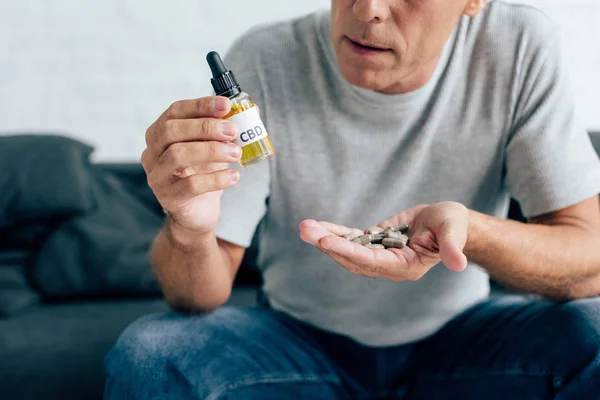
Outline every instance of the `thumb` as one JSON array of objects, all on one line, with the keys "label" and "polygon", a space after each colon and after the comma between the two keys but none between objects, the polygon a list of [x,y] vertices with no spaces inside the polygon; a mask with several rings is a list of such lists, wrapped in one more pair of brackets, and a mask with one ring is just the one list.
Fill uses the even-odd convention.
[{"label": "thumb", "polygon": [[452,271],[459,272],[463,271],[467,265],[467,259],[463,252],[467,238],[467,222],[462,222],[460,218],[454,219],[447,219],[440,226],[438,234],[439,253],[441,260],[447,268]]}]

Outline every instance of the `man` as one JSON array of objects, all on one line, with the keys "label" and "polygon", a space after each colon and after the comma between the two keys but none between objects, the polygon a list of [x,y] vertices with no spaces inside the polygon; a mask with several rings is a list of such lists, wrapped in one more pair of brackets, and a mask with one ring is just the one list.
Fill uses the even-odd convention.
[{"label": "man", "polygon": [[[219,120],[231,109],[228,99],[211,97],[174,103],[146,132],[148,147],[141,158],[150,184],[169,216],[152,249],[153,262],[167,301],[176,309],[209,312],[202,314],[171,313],[146,317],[129,326],[107,358],[106,399],[539,399],[595,399],[600,391],[600,300],[592,298],[600,293],[600,164],[584,129],[576,123],[572,98],[558,50],[559,36],[544,14],[528,6],[478,0],[332,0],[332,11],[253,30],[234,45],[226,61],[245,91],[254,96],[275,145],[275,158],[240,171],[227,167],[240,157],[240,148],[230,144],[237,127]],[[264,278],[265,307],[252,309],[221,307],[230,296],[233,278],[258,225],[259,259]],[[339,237],[353,228],[402,224],[410,224],[410,246],[399,250],[368,249]],[[513,296],[489,299],[489,276],[522,290],[543,295],[552,301]],[[509,194],[518,199],[530,224],[506,220]]]}]

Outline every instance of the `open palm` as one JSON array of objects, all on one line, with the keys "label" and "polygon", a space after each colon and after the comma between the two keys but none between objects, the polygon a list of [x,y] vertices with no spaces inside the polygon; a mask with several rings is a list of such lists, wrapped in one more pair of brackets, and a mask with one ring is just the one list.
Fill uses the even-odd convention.
[{"label": "open palm", "polygon": [[401,249],[370,249],[344,239],[344,235],[357,230],[325,221],[318,222],[310,219],[301,222],[299,226],[301,238],[332,258],[345,268],[354,273],[374,277],[383,277],[394,281],[417,280],[426,274],[430,269],[441,261],[451,270],[462,271],[466,266],[467,259],[462,252],[466,242],[468,223],[468,211],[462,204],[451,202],[444,202],[432,206],[420,205],[401,212],[377,224],[383,228],[394,225],[406,224],[410,226],[409,234],[410,240],[408,246]]}]

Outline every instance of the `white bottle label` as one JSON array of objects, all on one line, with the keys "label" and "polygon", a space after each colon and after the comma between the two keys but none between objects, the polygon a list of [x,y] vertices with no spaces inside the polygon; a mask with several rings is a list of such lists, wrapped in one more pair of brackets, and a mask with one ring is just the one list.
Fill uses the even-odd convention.
[{"label": "white bottle label", "polygon": [[257,107],[253,107],[243,112],[235,115],[227,119],[227,120],[236,124],[237,125],[239,134],[235,140],[235,143],[242,147],[246,146],[255,142],[268,136],[267,131],[258,113]]}]

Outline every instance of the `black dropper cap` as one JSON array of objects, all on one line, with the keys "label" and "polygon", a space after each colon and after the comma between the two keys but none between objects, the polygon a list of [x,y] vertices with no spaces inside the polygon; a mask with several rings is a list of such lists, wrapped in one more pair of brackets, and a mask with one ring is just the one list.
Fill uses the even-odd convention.
[{"label": "black dropper cap", "polygon": [[221,58],[217,52],[213,51],[208,54],[206,58],[212,72],[213,77],[211,82],[217,96],[222,96],[231,97],[241,92],[240,87],[235,78],[232,71],[229,70],[225,67]]}]

